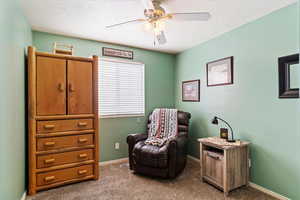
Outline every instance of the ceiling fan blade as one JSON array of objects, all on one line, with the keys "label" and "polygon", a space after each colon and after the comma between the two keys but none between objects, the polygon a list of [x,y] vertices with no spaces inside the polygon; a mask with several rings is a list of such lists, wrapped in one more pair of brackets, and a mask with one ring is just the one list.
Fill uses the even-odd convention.
[{"label": "ceiling fan blade", "polygon": [[170,14],[171,18],[175,20],[186,21],[206,21],[210,19],[211,18],[211,14],[208,12],[192,12],[190,13],[172,13]]},{"label": "ceiling fan blade", "polygon": [[138,23],[146,21],[145,19],[135,19],[137,20],[132,20],[128,21],[115,24],[106,26],[106,28],[112,28],[123,25],[131,23],[131,24],[136,23]]},{"label": "ceiling fan blade", "polygon": [[144,5],[144,8],[147,9],[154,9],[154,6],[152,0],[141,0],[143,5]]},{"label": "ceiling fan blade", "polygon": [[161,45],[166,43],[167,41],[166,37],[163,31],[160,32],[160,33],[156,35],[156,38],[159,44]]}]

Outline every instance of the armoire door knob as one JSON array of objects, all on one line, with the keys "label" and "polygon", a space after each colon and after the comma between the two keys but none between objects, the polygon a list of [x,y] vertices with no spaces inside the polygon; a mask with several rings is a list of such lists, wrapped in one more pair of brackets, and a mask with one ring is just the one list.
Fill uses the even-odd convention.
[{"label": "armoire door knob", "polygon": [[72,84],[70,82],[69,87],[69,91],[71,92],[75,92],[75,89],[74,89]]},{"label": "armoire door knob", "polygon": [[59,83],[58,85],[58,89],[61,93],[62,92],[64,91],[64,87],[62,83]]}]

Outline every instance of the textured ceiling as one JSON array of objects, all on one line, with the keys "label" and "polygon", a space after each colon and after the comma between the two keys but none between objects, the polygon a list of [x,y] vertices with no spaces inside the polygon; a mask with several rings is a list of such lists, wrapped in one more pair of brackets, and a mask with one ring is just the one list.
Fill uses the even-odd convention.
[{"label": "textured ceiling", "polygon": [[143,5],[140,0],[22,0],[22,5],[29,22],[34,30],[36,30],[102,41],[121,44],[159,51],[174,53],[180,52],[210,39],[235,28],[295,2],[298,0],[271,0],[267,1],[257,0],[252,0],[248,1],[244,0],[167,0],[163,5],[168,12],[180,12],[209,11],[212,17],[208,22],[193,22],[167,21],[165,28],[168,43],[164,45],[153,45],[154,40],[153,33],[146,30],[144,25],[140,24],[133,24],[112,29],[107,30],[104,26],[138,18],[143,18]]}]

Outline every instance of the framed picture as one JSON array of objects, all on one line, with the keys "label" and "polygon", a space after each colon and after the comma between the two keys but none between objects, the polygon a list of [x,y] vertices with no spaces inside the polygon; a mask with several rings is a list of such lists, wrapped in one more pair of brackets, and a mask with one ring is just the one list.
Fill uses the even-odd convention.
[{"label": "framed picture", "polygon": [[183,81],[182,84],[182,101],[199,102],[200,100],[200,80],[192,80],[190,81]]},{"label": "framed picture", "polygon": [[227,140],[228,138],[228,129],[226,128],[220,128],[220,138],[225,139]]},{"label": "framed picture", "polygon": [[116,57],[129,59],[133,59],[133,51],[129,51],[125,50],[116,49],[104,47],[102,49],[102,55],[105,56]]},{"label": "framed picture", "polygon": [[207,71],[207,86],[217,86],[233,84],[233,60],[234,62],[233,56],[231,57],[229,57],[214,61],[207,63],[206,69]]},{"label": "framed picture", "polygon": [[299,72],[299,54],[295,54],[293,55],[292,55],[281,57],[278,60],[279,81],[279,98],[298,98],[300,97],[299,92],[299,80],[298,76]]}]

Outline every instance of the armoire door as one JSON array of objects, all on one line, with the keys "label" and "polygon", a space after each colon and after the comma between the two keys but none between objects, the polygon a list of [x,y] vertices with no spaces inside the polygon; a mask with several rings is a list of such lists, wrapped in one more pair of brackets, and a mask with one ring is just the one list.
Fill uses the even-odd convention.
[{"label": "armoire door", "polygon": [[36,64],[37,74],[37,85],[36,83],[37,91],[37,115],[66,115],[66,89],[65,91],[66,85],[66,60],[47,57],[38,56]]},{"label": "armoire door", "polygon": [[92,63],[88,62],[80,61],[68,60],[67,70],[68,84],[68,114],[89,114],[93,113],[93,74]]}]

